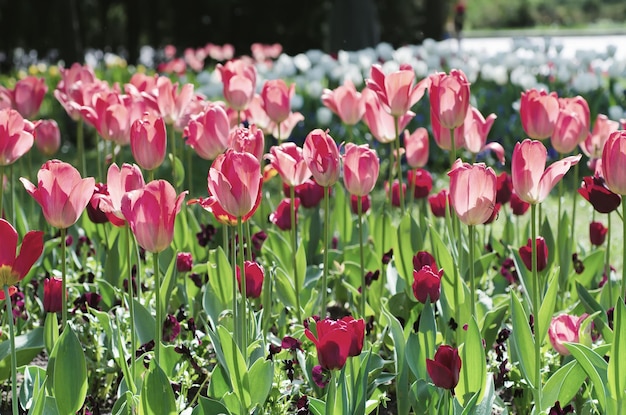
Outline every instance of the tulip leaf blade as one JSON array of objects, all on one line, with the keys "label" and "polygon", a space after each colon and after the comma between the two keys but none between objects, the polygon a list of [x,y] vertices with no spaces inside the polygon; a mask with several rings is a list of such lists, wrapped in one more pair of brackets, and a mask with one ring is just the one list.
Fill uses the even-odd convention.
[{"label": "tulip leaf blade", "polygon": [[581,303],[585,308],[588,313],[594,316],[594,323],[601,332],[604,339],[607,343],[613,343],[613,333],[608,324],[608,320],[606,311],[602,305],[596,301],[590,293],[578,282],[576,282],[576,291]]},{"label": "tulip leaf blade", "polygon": [[200,396],[199,401],[198,399],[199,404],[192,413],[192,415],[209,415],[213,414],[220,415],[231,415],[231,413],[222,403],[218,401],[213,399]]},{"label": "tulip leaf blade", "polygon": [[141,304],[135,297],[132,301],[134,302],[134,314],[135,326],[137,333],[138,339],[140,344],[144,344],[154,339],[155,327],[155,317],[147,310],[145,306]]},{"label": "tulip leaf blade", "polygon": [[331,216],[331,229],[335,229],[339,231],[341,245],[348,245],[352,240],[352,236],[354,223],[350,203],[350,197],[344,188],[341,184],[336,184],[333,190],[334,198],[334,205]]},{"label": "tulip leaf blade", "polygon": [[226,366],[226,370],[231,380],[231,384],[234,394],[245,408],[250,408],[251,397],[250,394],[249,380],[247,375],[248,371],[246,361],[232,335],[228,332],[226,328],[220,325],[217,329],[217,332]]},{"label": "tulip leaf blade", "polygon": [[475,317],[469,321],[464,343],[460,346],[460,355],[462,363],[458,386],[455,389],[455,394],[461,405],[465,408],[469,405],[475,395],[477,396],[475,402],[481,402],[484,394],[487,375],[487,371],[484,352],[481,335]]},{"label": "tulip leaf blade", "polygon": [[525,378],[529,383],[532,388],[538,383],[535,377],[535,368],[534,341],[529,324],[529,317],[524,310],[520,301],[515,293],[511,290],[511,315],[513,328],[511,336],[512,340],[512,348],[516,356],[518,356],[522,372]]},{"label": "tulip leaf blade", "polygon": [[406,341],[402,327],[398,320],[390,313],[386,301],[383,301],[382,314],[387,323],[394,347],[394,360],[396,376],[396,396],[398,404],[398,415],[408,415],[410,408],[407,362],[406,361],[405,351]]},{"label": "tulip leaf blade", "polygon": [[410,287],[413,280],[413,256],[422,249],[423,243],[422,232],[416,220],[410,215],[405,215],[397,227],[395,237],[393,241],[394,262],[397,268],[399,275],[404,278],[407,286]]},{"label": "tulip leaf blade", "polygon": [[592,383],[601,408],[603,409],[602,413],[611,413],[607,409],[607,393],[605,385],[607,384],[607,374],[608,364],[598,353],[584,345],[575,343],[564,343],[565,347],[570,351],[572,355],[581,365]]},{"label": "tulip leaf blade", "polygon": [[626,306],[620,295],[617,301],[614,311],[614,335],[611,347],[610,356],[607,375],[608,379],[608,387],[612,398],[616,400],[622,400],[626,386],[626,359],[623,357],[626,356],[626,322],[623,320],[626,319]]},{"label": "tulip leaf blade", "polygon": [[140,413],[147,415],[177,415],[175,397],[170,382],[167,376],[157,363],[155,359],[150,361],[149,369],[144,379],[141,393],[140,406]]},{"label": "tulip leaf blade", "polygon": [[584,370],[578,361],[572,360],[553,373],[544,386],[543,390],[541,406],[541,411],[545,411],[554,405],[555,401],[564,402],[568,402],[572,400],[579,391],[580,387],[585,380],[587,376]]},{"label": "tulip leaf blade", "polygon": [[251,406],[252,408],[258,405],[261,407],[266,400],[271,390],[274,373],[274,366],[273,361],[261,357],[254,362],[247,373],[248,378],[253,381],[256,386],[251,388],[250,392]]},{"label": "tulip leaf blade", "polygon": [[548,331],[548,329],[554,310],[556,303],[559,285],[558,282],[559,266],[552,268],[548,278],[548,288],[539,309],[538,318],[535,323],[535,334],[540,344],[542,344]]},{"label": "tulip leaf blade", "polygon": [[67,323],[55,346],[53,352],[55,356],[53,378],[54,376],[54,393],[57,409],[60,414],[72,414],[77,412],[82,406],[86,397],[88,388],[86,362],[82,346],[76,335],[70,325]]}]

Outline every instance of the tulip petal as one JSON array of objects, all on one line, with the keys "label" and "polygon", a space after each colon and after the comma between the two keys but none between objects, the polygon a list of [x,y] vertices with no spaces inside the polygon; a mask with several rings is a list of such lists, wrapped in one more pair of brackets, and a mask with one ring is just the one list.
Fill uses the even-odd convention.
[{"label": "tulip petal", "polygon": [[570,156],[553,163],[547,168],[541,178],[539,185],[539,202],[543,201],[559,180],[569,171],[570,167],[578,163],[582,156],[580,154],[576,156]]},{"label": "tulip petal", "polygon": [[12,266],[15,260],[17,246],[18,236],[17,232],[13,226],[7,221],[3,219],[0,219],[0,237],[2,240],[2,247],[0,250],[0,267],[5,265]]},{"label": "tulip petal", "polygon": [[31,268],[41,255],[43,251],[43,231],[30,231],[24,236],[19,254],[15,260],[13,267],[14,272],[18,274],[20,279],[24,278]]}]

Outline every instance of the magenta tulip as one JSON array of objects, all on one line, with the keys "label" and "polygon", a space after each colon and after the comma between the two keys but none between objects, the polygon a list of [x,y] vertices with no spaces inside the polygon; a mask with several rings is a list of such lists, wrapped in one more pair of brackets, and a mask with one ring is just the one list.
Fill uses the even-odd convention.
[{"label": "magenta tulip", "polygon": [[213,104],[208,107],[205,111],[191,120],[185,128],[183,133],[186,138],[186,144],[190,146],[196,153],[200,157],[206,160],[213,160],[227,149],[230,135],[230,126],[228,116],[222,106]]},{"label": "magenta tulip", "polygon": [[[43,232],[39,231],[30,231],[23,238],[19,253],[16,255],[18,240],[18,234],[15,228],[6,220],[0,218],[0,237],[2,241],[0,252],[0,287],[9,286],[9,294],[11,295],[17,290],[14,286],[26,276],[33,265],[41,255],[43,251]],[[5,299],[4,291],[0,289],[0,300]]]},{"label": "magenta tulip", "polygon": [[532,89],[522,92],[520,104],[520,114],[522,126],[527,135],[532,139],[542,140],[552,136],[559,113],[559,103],[556,93],[553,92],[549,94],[543,90]]},{"label": "magenta tulip", "polygon": [[429,141],[428,130],[423,127],[418,127],[412,134],[407,130],[404,131],[404,145],[407,164],[413,168],[422,168],[427,164],[429,155]]},{"label": "magenta tulip", "polygon": [[62,310],[62,303],[63,299],[62,292],[62,280],[57,278],[46,278],[43,283],[43,310],[47,313],[53,313],[58,312]]},{"label": "magenta tulip", "polygon": [[475,225],[485,223],[491,215],[495,204],[497,179],[494,171],[482,163],[471,165],[467,163],[459,164],[455,163],[456,167],[451,170],[448,174],[450,178],[450,202],[461,222],[467,225]]},{"label": "magenta tulip", "polygon": [[165,122],[162,118],[146,113],[143,118],[137,120],[132,124],[130,136],[130,143],[133,156],[138,165],[144,169],[149,171],[157,168],[163,163],[166,154],[167,140]]},{"label": "magenta tulip", "polygon": [[0,109],[0,166],[7,166],[12,164],[25,154],[32,148],[34,141],[34,125],[22,117],[18,111],[8,108]]},{"label": "magenta tulip", "polygon": [[256,80],[257,74],[255,66],[251,63],[241,59],[228,61],[225,65],[218,64],[216,68],[220,73],[222,78],[224,99],[228,103],[230,107],[236,111],[241,111],[247,108],[254,96],[256,85]]},{"label": "magenta tulip", "polygon": [[38,113],[44,98],[48,90],[45,78],[38,78],[31,75],[17,81],[14,88],[10,89],[0,86],[0,102],[3,94],[11,104],[11,107],[20,113],[23,118],[30,119],[34,118]]},{"label": "magenta tulip", "polygon": [[462,70],[452,69],[449,75],[444,73],[436,73],[430,76],[429,94],[431,110],[431,123],[434,116],[437,119],[441,128],[451,130],[463,125],[470,104],[469,100],[470,96],[470,84]]},{"label": "magenta tulip", "polygon": [[126,223],[126,219],[123,214],[121,208],[123,196],[128,192],[135,190],[141,189],[146,185],[140,169],[137,165],[124,163],[120,169],[114,162],[109,168],[107,174],[107,194],[96,194],[96,198],[99,203],[99,207],[107,216],[110,221],[116,226],[124,226]]},{"label": "magenta tulip", "polygon": [[54,120],[41,120],[37,125],[35,129],[35,144],[38,150],[44,155],[48,157],[53,156],[60,149],[61,143],[61,137],[59,128],[57,122]]},{"label": "magenta tulip", "polygon": [[287,86],[284,80],[280,79],[265,81],[261,93],[263,107],[268,116],[274,123],[279,124],[287,119],[291,111],[291,104],[290,102],[295,92],[295,84],[291,84],[291,86]]},{"label": "magenta tulip", "polygon": [[602,154],[602,172],[608,188],[613,192],[622,195],[626,195],[626,131],[620,130],[611,133],[604,146]]},{"label": "magenta tulip", "polygon": [[[581,325],[588,316],[586,313],[579,317],[567,314],[561,314],[552,319],[548,331],[550,342],[556,351],[560,354],[566,356],[571,354],[565,346],[565,342],[578,343],[581,341]],[[587,325],[587,329],[590,331],[592,325]]]},{"label": "magenta tulip", "polygon": [[274,146],[270,149],[270,153],[265,155],[265,157],[282,178],[283,182],[289,186],[298,186],[305,182],[311,175],[307,162],[304,158],[303,153],[303,149],[292,142],[285,142],[278,146]]},{"label": "magenta tulip", "polygon": [[308,134],[305,140],[303,148],[302,155],[306,163],[316,182],[321,186],[326,187],[331,186],[338,181],[340,170],[340,157],[337,145],[328,132],[320,129],[315,129]]}]

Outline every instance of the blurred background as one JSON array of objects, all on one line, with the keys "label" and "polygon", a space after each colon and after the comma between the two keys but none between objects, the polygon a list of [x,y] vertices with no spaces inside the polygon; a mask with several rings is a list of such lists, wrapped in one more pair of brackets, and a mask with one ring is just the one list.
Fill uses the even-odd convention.
[{"label": "blurred background", "polygon": [[200,47],[209,42],[219,45],[227,43],[234,45],[236,55],[249,54],[251,43],[281,43],[285,53],[292,55],[311,49],[320,49],[331,54],[339,49],[356,50],[384,41],[396,47],[408,44],[418,44],[426,37],[439,40],[454,35],[454,19],[461,11],[464,36],[481,35],[497,35],[499,30],[523,30],[565,29],[585,30],[614,29],[623,31],[626,18],[626,0],[465,0],[459,5],[456,0],[334,0],[302,1],[272,0],[266,1],[248,0],[0,0],[0,69],[4,71],[12,66],[12,53],[17,47],[53,61],[61,59],[67,62],[82,61],[85,50],[92,48],[119,54],[131,63],[136,63],[142,45],[158,48],[171,44],[179,48]]}]

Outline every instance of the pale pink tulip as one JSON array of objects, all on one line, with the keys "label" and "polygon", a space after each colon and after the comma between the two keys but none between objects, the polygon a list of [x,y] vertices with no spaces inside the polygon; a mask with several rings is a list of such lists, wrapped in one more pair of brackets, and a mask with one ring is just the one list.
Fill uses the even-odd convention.
[{"label": "pale pink tulip", "polygon": [[[365,123],[376,140],[384,144],[392,142],[396,139],[396,121],[393,116],[388,113],[384,108],[376,94],[371,89],[365,89],[363,95],[365,102],[365,111],[363,119]],[[412,111],[407,111],[398,117],[398,123],[397,130],[398,134],[405,128],[415,115]]]},{"label": "pale pink tulip", "polygon": [[533,139],[543,140],[551,136],[554,130],[559,113],[559,103],[556,93],[553,92],[549,94],[543,90],[530,89],[522,93],[520,104],[520,114],[522,126],[527,135]]},{"label": "pale pink tulip", "polygon": [[259,94],[255,94],[253,98],[247,108],[245,112],[245,116],[248,121],[249,125],[255,124],[259,128],[266,134],[273,134],[269,129],[271,122],[271,120],[263,108],[262,99]]},{"label": "pale pink tulip", "polygon": [[316,182],[321,186],[326,187],[331,186],[338,180],[340,171],[340,157],[337,144],[327,131],[319,129],[315,129],[306,136],[303,148],[303,157]]},{"label": "pale pink tulip", "polygon": [[37,175],[38,181],[37,187],[24,177],[20,179],[26,190],[37,202],[41,206],[45,219],[51,226],[62,229],[72,226],[79,218],[93,194],[95,187],[95,179],[91,177],[82,179],[77,169],[67,163],[57,160],[50,160],[43,164]]},{"label": "pale pink tulip", "polygon": [[243,127],[238,127],[232,130],[230,133],[228,141],[228,147],[238,152],[244,152],[252,154],[260,163],[262,160],[264,151],[265,141],[263,132],[253,124],[249,128]]},{"label": "pale pink tulip", "polygon": [[129,145],[130,141],[130,113],[119,94],[115,93],[98,93],[93,98],[91,106],[81,106],[80,111],[84,119],[97,130],[98,134],[104,139],[115,143],[121,146]]},{"label": "pale pink tulip", "polygon": [[249,62],[241,59],[227,61],[226,65],[218,64],[216,68],[220,72],[223,85],[223,94],[225,100],[231,108],[237,111],[242,111],[246,109],[254,96],[256,87],[256,82],[257,74],[255,66]]},{"label": "pale pink tulip", "polygon": [[0,166],[7,166],[12,164],[25,154],[32,148],[34,141],[33,130],[34,132],[34,126],[30,121],[24,120],[18,111],[8,108],[0,109]]},{"label": "pale pink tulip", "polygon": [[297,186],[303,184],[312,175],[304,158],[302,148],[291,142],[285,142],[278,146],[274,146],[270,149],[270,153],[266,154],[265,157],[271,164],[281,177],[284,183],[289,186]]},{"label": "pale pink tulip", "polygon": [[516,193],[520,199],[528,203],[533,204],[541,203],[560,179],[569,171],[570,167],[579,162],[581,155],[566,157],[553,163],[546,169],[547,151],[542,142],[528,139],[516,144],[513,152],[511,168],[512,183]]},{"label": "pale pink tulip", "polygon": [[460,158],[453,168],[448,174],[450,178],[450,202],[461,222],[467,225],[476,225],[485,223],[491,216],[495,205],[497,177],[493,169],[487,166],[483,163],[472,164],[466,163],[460,163]]},{"label": "pale pink tulip", "polygon": [[30,119],[36,116],[39,111],[43,100],[48,90],[46,83],[45,78],[38,78],[31,75],[17,81],[14,88],[10,89],[0,86],[0,101],[3,94],[6,100],[11,103],[11,106],[21,114],[25,119]]},{"label": "pale pink tulip", "polygon": [[272,121],[268,127],[269,132],[270,131],[271,135],[278,139],[278,140],[283,141],[289,138],[293,130],[297,125],[299,123],[304,120],[304,116],[299,112],[291,112],[285,120],[279,123]]},{"label": "pale pink tulip", "polygon": [[[587,319],[588,315],[584,314],[580,317],[567,314],[561,314],[552,319],[548,331],[550,342],[556,351],[560,354],[566,356],[571,354],[565,346],[565,342],[573,343],[577,343],[581,342],[581,326],[585,319]],[[590,337],[591,324],[589,324],[586,329],[587,333],[584,334],[584,337]]]},{"label": "pale pink tulip", "polygon": [[126,223],[126,219],[122,213],[121,209],[122,199],[125,193],[143,188],[145,183],[141,170],[137,165],[124,163],[120,169],[114,162],[108,169],[107,178],[107,189],[108,195],[97,193],[94,196],[95,200],[99,203],[99,207],[106,215],[110,222],[117,226],[122,226]]},{"label": "pale pink tulip", "polygon": [[475,155],[486,150],[490,150],[494,152],[500,163],[505,164],[505,151],[501,144],[494,142],[487,143],[487,138],[491,128],[497,116],[492,113],[485,119],[478,109],[470,105],[470,108],[467,113],[465,121],[463,125],[464,145],[469,152]]},{"label": "pale pink tulip", "polygon": [[169,77],[162,76],[157,79],[157,102],[160,113],[166,124],[173,125],[183,116],[187,108],[194,96],[194,85],[190,83],[184,84],[179,92],[178,83],[173,84]]},{"label": "pale pink tulip", "polygon": [[598,114],[591,132],[587,137],[580,145],[580,147],[584,154],[592,160],[602,158],[602,151],[605,143],[611,133],[618,130],[620,126],[619,122],[611,120],[604,114]]},{"label": "pale pink tulip", "polygon": [[212,160],[225,151],[228,146],[228,142],[230,133],[230,125],[227,113],[221,105],[212,104],[202,113],[197,117],[190,121],[184,131],[184,136],[187,138],[186,143],[202,158],[206,160]]},{"label": "pale pink tulip", "polygon": [[134,122],[131,128],[130,141],[131,151],[136,162],[145,170],[154,170],[162,164],[165,158],[167,143],[166,129],[164,121],[162,118],[146,113],[143,118]]},{"label": "pale pink tulip", "polygon": [[604,146],[602,154],[602,171],[607,187],[613,192],[622,195],[626,195],[626,131],[619,130],[610,134]]},{"label": "pale pink tulip", "polygon": [[321,97],[322,103],[340,118],[343,123],[349,126],[357,124],[363,116],[365,111],[365,103],[362,94],[357,91],[352,81],[348,79],[344,83],[333,90],[328,89],[324,89]]},{"label": "pale pink tulip", "polygon": [[261,93],[263,107],[268,116],[274,123],[279,124],[286,120],[291,112],[291,104],[290,102],[295,92],[295,84],[287,85],[283,79],[276,79],[274,80],[269,80],[264,83]]},{"label": "pale pink tulip", "polygon": [[583,121],[577,113],[566,109],[562,109],[559,114],[551,138],[552,147],[560,154],[568,154],[577,148],[585,139],[589,135],[589,131],[585,127]]},{"label": "pale pink tulip", "polygon": [[407,130],[404,131],[404,144],[407,163],[411,168],[422,168],[427,164],[429,155],[429,139],[428,130],[423,127],[418,127],[412,134]]},{"label": "pale pink tulip", "polygon": [[[452,149],[451,129],[445,128],[441,125],[438,117],[433,112],[432,106],[430,111],[431,117],[431,125],[434,141],[441,149],[449,151]],[[455,149],[458,150],[464,147],[465,143],[464,136],[464,125],[462,124],[453,130],[452,129],[452,134],[454,134]]]},{"label": "pale pink tulip", "polygon": [[[16,254],[18,242],[18,234],[16,230],[9,222],[4,219],[0,219],[0,238],[2,241],[0,252],[0,286],[4,287],[9,286],[9,296],[17,291],[15,285],[26,276],[34,264],[41,255],[44,247],[43,237],[44,233],[40,231],[31,231],[25,234],[20,247],[19,254]],[[5,300],[4,290],[0,290],[0,300]]]},{"label": "pale pink tulip", "polygon": [[386,112],[395,117],[399,117],[403,116],[422,98],[430,82],[427,78],[415,84],[415,72],[411,66],[405,64],[401,65],[399,70],[386,75],[380,65],[376,64],[371,67],[370,74],[370,78],[365,80],[368,88],[375,92],[382,105]]},{"label": "pale pink tulip", "polygon": [[449,75],[444,73],[436,73],[429,76],[429,94],[431,110],[431,124],[433,121],[433,117],[437,118],[439,124],[441,128],[450,130],[462,126],[469,108],[470,90],[470,84],[462,70],[452,69]]},{"label": "pale pink tulip", "polygon": [[59,149],[61,145],[61,140],[60,131],[57,122],[51,119],[52,120],[42,120],[36,125],[34,137],[35,139],[35,144],[39,151],[46,156],[49,157],[55,154]]},{"label": "pale pink tulip", "polygon": [[344,184],[349,193],[358,197],[362,197],[367,195],[374,189],[379,174],[380,166],[378,157],[375,151],[366,144],[362,145],[356,145],[348,142],[345,146],[345,152],[343,158],[343,172]]}]

